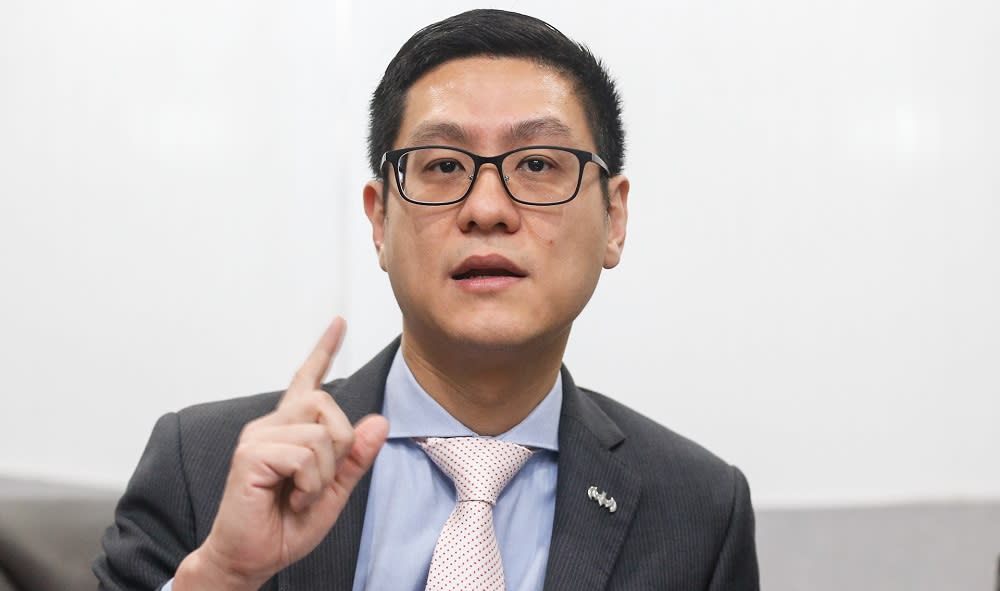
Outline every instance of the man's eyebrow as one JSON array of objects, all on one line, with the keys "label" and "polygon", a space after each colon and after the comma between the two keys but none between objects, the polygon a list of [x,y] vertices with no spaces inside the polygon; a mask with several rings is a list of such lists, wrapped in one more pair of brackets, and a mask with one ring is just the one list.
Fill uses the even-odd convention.
[{"label": "man's eyebrow", "polygon": [[543,118],[532,119],[513,124],[508,134],[513,141],[524,141],[539,137],[550,137],[554,136],[563,139],[571,138],[572,130],[560,120],[554,117],[541,117]]},{"label": "man's eyebrow", "polygon": [[463,127],[457,124],[449,122],[423,122],[417,125],[410,137],[410,141],[416,145],[440,142],[464,144],[467,140],[468,136]]},{"label": "man's eyebrow", "polygon": [[[506,134],[509,143],[516,144],[544,138],[570,139],[572,135],[572,129],[556,117],[540,117],[511,124]],[[459,145],[468,145],[470,137],[463,126],[456,123],[444,121],[428,121],[418,124],[410,135],[409,140],[410,145],[423,145],[441,143]]]}]

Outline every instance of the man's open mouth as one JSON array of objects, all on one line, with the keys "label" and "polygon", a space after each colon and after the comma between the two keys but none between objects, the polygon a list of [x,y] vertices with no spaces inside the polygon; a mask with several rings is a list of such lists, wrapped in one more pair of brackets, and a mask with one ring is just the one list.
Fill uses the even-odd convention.
[{"label": "man's open mouth", "polygon": [[466,258],[451,274],[452,279],[458,280],[473,279],[483,277],[526,277],[528,274],[511,261],[500,255],[493,254],[489,255],[477,255]]}]

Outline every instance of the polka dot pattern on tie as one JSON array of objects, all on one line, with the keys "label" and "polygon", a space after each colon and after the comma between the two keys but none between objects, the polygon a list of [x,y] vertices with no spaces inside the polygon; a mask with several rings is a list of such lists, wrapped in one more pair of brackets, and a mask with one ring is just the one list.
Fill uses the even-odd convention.
[{"label": "polka dot pattern on tie", "polygon": [[457,502],[442,531],[434,550],[426,587],[426,591],[505,591],[505,582],[501,558],[493,524],[493,509],[499,495],[532,454],[531,450],[522,446],[490,438],[476,437],[454,437],[450,438],[430,438],[416,441],[441,470],[453,480],[456,490]]}]

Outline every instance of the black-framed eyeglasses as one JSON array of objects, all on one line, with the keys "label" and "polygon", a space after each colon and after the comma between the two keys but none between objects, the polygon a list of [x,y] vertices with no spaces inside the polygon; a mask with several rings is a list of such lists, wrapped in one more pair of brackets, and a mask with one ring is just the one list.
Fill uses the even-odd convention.
[{"label": "black-framed eyeglasses", "polygon": [[484,157],[453,146],[431,145],[392,150],[383,154],[379,169],[383,171],[387,163],[392,165],[397,188],[402,198],[414,204],[436,206],[453,204],[461,201],[469,195],[484,164],[493,164],[497,169],[506,192],[516,202],[529,205],[548,206],[563,204],[575,198],[579,191],[585,166],[589,162],[596,163],[606,175],[610,176],[609,168],[601,157],[591,152],[570,148],[544,145],[522,147],[496,156]]}]

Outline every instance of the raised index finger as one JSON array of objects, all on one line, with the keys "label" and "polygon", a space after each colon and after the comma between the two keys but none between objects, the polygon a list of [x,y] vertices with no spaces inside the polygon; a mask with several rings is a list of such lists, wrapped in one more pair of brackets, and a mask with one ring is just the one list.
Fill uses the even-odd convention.
[{"label": "raised index finger", "polygon": [[337,316],[331,323],[321,337],[313,350],[293,378],[287,392],[293,396],[297,393],[303,393],[318,389],[321,385],[333,358],[339,348],[346,329],[346,323],[343,318]]}]

